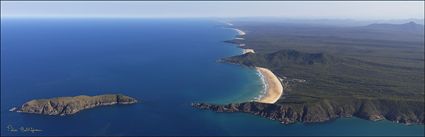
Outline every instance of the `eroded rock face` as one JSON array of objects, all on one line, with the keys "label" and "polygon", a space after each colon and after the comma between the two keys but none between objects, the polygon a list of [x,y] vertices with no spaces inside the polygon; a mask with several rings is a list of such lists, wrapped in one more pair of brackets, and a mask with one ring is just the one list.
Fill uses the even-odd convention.
[{"label": "eroded rock face", "polygon": [[137,103],[137,100],[131,97],[120,94],[104,94],[106,95],[88,96],[83,95],[72,97],[62,97],[46,99],[38,99],[32,100],[23,104],[20,108],[13,110],[17,112],[30,113],[48,115],[69,115],[74,114],[82,110],[100,106],[112,105],[117,104],[132,104]]},{"label": "eroded rock face", "polygon": [[[277,120],[284,124],[289,124],[297,122],[310,123],[323,122],[341,117],[352,117],[352,116],[375,121],[385,119],[399,123],[410,124],[425,124],[424,117],[425,115],[423,102],[417,101],[406,102],[406,101],[401,102],[390,100],[380,100],[358,99],[353,100],[347,100],[344,102],[336,102],[327,100],[323,100],[312,103],[289,103],[281,102],[277,104],[267,104],[255,102],[235,103],[224,105],[219,105],[203,103],[193,103],[192,107],[200,109],[210,110],[218,112],[242,112],[257,115],[268,118],[272,120]],[[404,108],[411,108],[408,110],[400,110]],[[412,109],[413,106],[416,109]]]}]

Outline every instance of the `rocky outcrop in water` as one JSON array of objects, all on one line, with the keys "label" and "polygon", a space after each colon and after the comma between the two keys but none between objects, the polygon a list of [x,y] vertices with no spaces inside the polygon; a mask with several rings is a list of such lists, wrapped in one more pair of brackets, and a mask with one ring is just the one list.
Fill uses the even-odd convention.
[{"label": "rocky outcrop in water", "polygon": [[19,108],[13,108],[9,110],[19,112],[26,113],[30,113],[48,115],[61,115],[61,116],[74,114],[82,110],[96,107],[101,106],[113,105],[118,104],[132,104],[137,103],[137,100],[131,97],[120,94],[104,94],[106,95],[88,96],[83,95],[72,97],[61,97],[46,99],[37,99],[29,101],[25,103]]},{"label": "rocky outcrop in water", "polygon": [[225,105],[221,105],[202,103],[192,103],[193,108],[212,110],[218,112],[242,112],[257,115],[279,121],[284,124],[289,124],[297,122],[310,123],[323,122],[341,117],[350,117],[354,116],[359,118],[377,121],[385,119],[399,123],[412,124],[424,124],[424,106],[423,102],[417,101],[406,101],[370,99],[350,99],[347,98],[343,99],[338,99],[338,101],[333,100],[321,99],[319,101],[305,102],[278,102],[275,104],[267,104],[255,102],[235,103]]}]

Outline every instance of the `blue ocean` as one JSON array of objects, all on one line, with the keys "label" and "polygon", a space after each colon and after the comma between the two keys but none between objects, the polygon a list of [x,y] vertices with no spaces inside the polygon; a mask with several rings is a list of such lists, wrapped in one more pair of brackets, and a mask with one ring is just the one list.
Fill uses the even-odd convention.
[{"label": "blue ocean", "polygon": [[[264,118],[242,113],[218,113],[210,111],[193,109],[190,104],[194,102],[224,103],[250,101],[259,95],[263,87],[261,80],[255,70],[246,67],[218,62],[220,58],[241,54],[241,50],[233,45],[222,42],[234,38],[237,33],[218,21],[202,19],[59,19],[1,19],[1,136],[74,135],[317,135],[424,135],[424,125],[414,125],[408,126],[387,121],[374,122],[355,118],[344,118],[320,124],[300,124],[285,125]],[[10,108],[20,105],[32,99],[47,98],[62,96],[95,95],[109,93],[121,93],[138,99],[139,103],[131,105],[120,105],[101,107],[83,111],[71,116],[49,116],[9,112]],[[8,129],[19,127],[41,129],[37,132],[13,132]]]}]

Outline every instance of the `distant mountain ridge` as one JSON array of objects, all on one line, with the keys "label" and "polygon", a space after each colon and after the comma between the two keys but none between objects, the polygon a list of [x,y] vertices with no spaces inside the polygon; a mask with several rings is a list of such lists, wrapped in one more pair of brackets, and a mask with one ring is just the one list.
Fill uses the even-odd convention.
[{"label": "distant mountain ridge", "polygon": [[273,17],[246,17],[244,18],[240,17],[242,18],[237,18],[223,19],[232,22],[239,25],[242,24],[250,23],[254,22],[261,23],[268,23],[275,22],[273,23],[294,24],[315,25],[335,26],[348,27],[364,26],[375,23],[384,24],[382,23],[391,24],[401,24],[409,22],[415,22],[415,23],[424,25],[425,23],[424,19],[418,18],[402,19],[398,19],[376,20],[367,20],[345,19],[299,19],[295,18]]},{"label": "distant mountain ridge", "polygon": [[289,64],[309,65],[320,64],[327,64],[331,62],[331,60],[335,59],[331,56],[325,53],[309,53],[297,51],[295,50],[288,49],[286,50],[281,50],[273,53],[267,54],[257,54],[249,53],[237,56],[230,57],[222,60],[227,62],[241,64],[249,66],[266,66],[266,64],[269,66],[277,67],[281,67],[286,66]]},{"label": "distant mountain ridge", "polygon": [[392,30],[409,31],[424,31],[424,25],[415,23],[416,22],[407,22],[409,23],[400,24],[396,24],[380,23],[376,23],[365,26],[365,28],[374,29]]},{"label": "distant mountain ridge", "polygon": [[302,64],[318,64],[316,63],[324,64],[328,63],[329,59],[330,61],[332,57],[330,55],[323,53],[310,53],[302,52],[294,50],[281,50],[267,55],[266,58],[272,60],[282,60],[295,63]]}]

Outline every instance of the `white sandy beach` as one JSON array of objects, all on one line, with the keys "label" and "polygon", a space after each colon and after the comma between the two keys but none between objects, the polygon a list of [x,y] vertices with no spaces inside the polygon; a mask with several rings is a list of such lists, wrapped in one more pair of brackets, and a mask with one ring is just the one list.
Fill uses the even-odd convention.
[{"label": "white sandy beach", "polygon": [[280,98],[283,92],[283,87],[277,76],[272,73],[273,72],[268,69],[259,67],[256,67],[257,71],[263,76],[266,84],[266,92],[264,96],[257,100],[257,102],[273,104],[274,103]]},{"label": "white sandy beach", "polygon": [[246,35],[247,34],[243,31],[239,29],[235,29],[234,27],[235,32],[236,30],[240,36]]},{"label": "white sandy beach", "polygon": [[242,52],[242,54],[250,53],[254,53],[256,52],[252,49],[243,49]]}]

